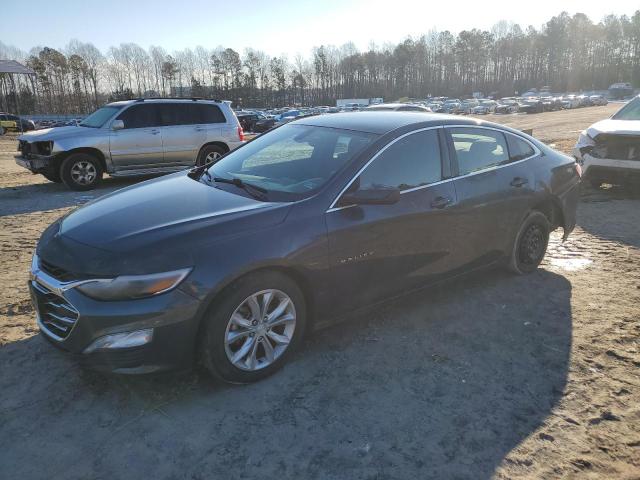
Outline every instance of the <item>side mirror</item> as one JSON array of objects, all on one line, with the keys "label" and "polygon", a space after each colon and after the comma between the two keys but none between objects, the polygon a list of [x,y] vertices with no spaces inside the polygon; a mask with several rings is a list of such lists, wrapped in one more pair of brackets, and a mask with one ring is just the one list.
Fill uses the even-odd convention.
[{"label": "side mirror", "polygon": [[111,126],[112,130],[119,130],[124,129],[125,126],[123,120],[114,120]]},{"label": "side mirror", "polygon": [[388,188],[383,187],[378,188],[359,190],[360,189],[350,192],[345,192],[341,198],[339,203],[341,206],[354,205],[389,205],[397,203],[400,198],[400,190],[396,188]]}]

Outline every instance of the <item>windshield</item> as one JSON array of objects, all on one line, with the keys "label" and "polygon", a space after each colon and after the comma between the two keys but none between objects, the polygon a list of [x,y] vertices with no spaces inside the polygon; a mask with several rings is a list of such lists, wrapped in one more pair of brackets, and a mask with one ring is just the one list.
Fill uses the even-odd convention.
[{"label": "windshield", "polygon": [[255,139],[236,151],[231,152],[210,168],[209,172],[212,176],[231,179],[237,178],[248,184],[267,190],[267,199],[275,201],[292,201],[308,197],[319,189],[356,155],[376,139],[376,135],[367,133],[323,127],[300,125],[286,125]]},{"label": "windshield", "polygon": [[615,114],[612,118],[618,120],[640,120],[640,97],[636,97]]},{"label": "windshield", "polygon": [[110,106],[106,106],[97,110],[85,118],[79,125],[84,127],[99,128],[103,126],[107,120],[108,120],[117,112],[122,108],[120,107]]}]

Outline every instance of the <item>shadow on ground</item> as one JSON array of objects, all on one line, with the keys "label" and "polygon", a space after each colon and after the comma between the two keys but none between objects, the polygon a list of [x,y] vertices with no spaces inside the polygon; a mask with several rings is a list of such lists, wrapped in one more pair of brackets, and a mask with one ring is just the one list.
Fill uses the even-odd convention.
[{"label": "shadow on ground", "polygon": [[617,186],[607,185],[601,188],[595,189],[585,186],[583,188],[577,216],[578,224],[583,230],[602,239],[621,243],[640,248],[640,211],[637,207],[637,203],[640,198],[640,185],[630,186]]},{"label": "shadow on ground", "polygon": [[0,348],[0,463],[7,478],[80,478],[351,478],[474,478],[489,478],[507,454],[542,424],[561,395],[566,383],[572,335],[570,283],[563,277],[542,269],[527,277],[515,277],[497,271],[478,274],[431,291],[414,294],[311,336],[285,369],[259,384],[232,387],[215,383],[202,372],[148,378],[103,376],[81,369],[38,336]]},{"label": "shadow on ground", "polygon": [[96,189],[84,192],[73,191],[68,189],[64,184],[51,182],[0,188],[0,216],[24,214],[40,211],[53,210],[69,207],[74,207],[100,197],[106,194],[148,179],[153,177],[141,177],[119,178],[105,177],[101,183]]}]

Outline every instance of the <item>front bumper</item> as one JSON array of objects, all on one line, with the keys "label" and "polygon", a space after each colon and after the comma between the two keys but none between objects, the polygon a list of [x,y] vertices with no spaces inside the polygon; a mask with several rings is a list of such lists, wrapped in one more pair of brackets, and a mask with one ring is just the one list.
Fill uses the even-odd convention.
[{"label": "front bumper", "polygon": [[622,184],[620,183],[640,182],[640,161],[636,160],[624,160],[596,158],[588,153],[582,154],[578,148],[575,148],[573,153],[577,160],[582,166],[584,179],[595,180],[607,183]]},{"label": "front bumper", "polygon": [[52,162],[53,156],[37,156],[31,155],[28,157],[21,155],[15,155],[14,158],[16,164],[34,173],[40,173],[48,171],[52,168]]},{"label": "front bumper", "polygon": [[[84,365],[102,371],[133,374],[185,368],[193,364],[195,357],[195,342],[198,325],[198,300],[178,289],[149,298],[124,301],[100,301],[89,298],[74,288],[65,288],[65,283],[59,282],[45,272],[34,269],[29,284],[38,324],[43,336],[56,347],[70,355]],[[106,349],[84,353],[88,346],[103,336],[118,333],[134,331],[153,328],[153,336],[150,342],[139,347]],[[56,323],[70,328],[63,332],[55,327]]]}]

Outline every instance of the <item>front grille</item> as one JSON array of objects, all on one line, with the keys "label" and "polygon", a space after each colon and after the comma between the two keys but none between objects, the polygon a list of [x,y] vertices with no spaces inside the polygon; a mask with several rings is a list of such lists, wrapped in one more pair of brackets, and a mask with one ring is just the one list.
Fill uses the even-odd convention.
[{"label": "front grille", "polygon": [[67,300],[51,291],[35,281],[31,281],[30,284],[33,299],[41,325],[55,338],[60,339],[64,339],[68,336],[79,317],[79,313]]},{"label": "front grille", "polygon": [[71,281],[77,279],[77,277],[75,274],[41,259],[39,259],[39,268],[43,271],[56,279],[60,281],[65,282]]}]

